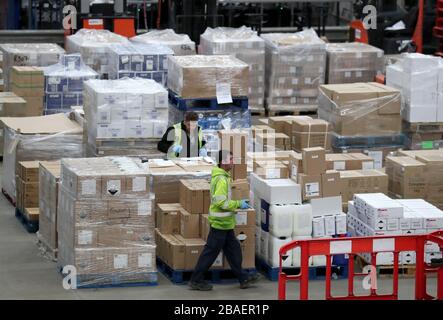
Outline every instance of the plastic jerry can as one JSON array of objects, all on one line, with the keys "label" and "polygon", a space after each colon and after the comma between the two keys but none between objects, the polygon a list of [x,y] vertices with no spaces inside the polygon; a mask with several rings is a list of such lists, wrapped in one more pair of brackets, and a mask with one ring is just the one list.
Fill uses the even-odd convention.
[{"label": "plastic jerry can", "polygon": [[260,231],[260,245],[259,243],[260,249],[260,257],[265,261],[269,260],[268,259],[268,249],[269,233],[266,231],[262,229]]},{"label": "plastic jerry can", "polygon": [[[279,238],[272,235],[269,235],[269,244],[268,261],[272,268],[273,267],[279,267],[279,251],[282,246],[292,241],[292,237],[281,237]],[[292,265],[292,251],[294,250],[291,250],[287,252],[287,256],[284,260],[283,258],[282,266],[285,267],[291,267]]]},{"label": "plastic jerry can", "polygon": [[[300,267],[301,265],[301,248],[299,247],[295,247],[293,251],[292,249],[292,261],[293,267]],[[292,238],[294,239],[292,240],[308,240],[312,239],[312,236],[297,236]],[[308,266],[311,266],[312,264],[312,256],[309,260]]]},{"label": "plastic jerry can", "polygon": [[293,221],[293,230],[292,237],[304,237],[312,235],[312,223],[313,217],[312,212],[312,208],[310,204],[305,204],[303,205],[299,205],[295,206],[294,210]]},{"label": "plastic jerry can", "polygon": [[269,210],[270,206],[269,203],[268,203],[262,199],[261,202],[261,211],[260,209],[261,215],[261,226],[264,231],[269,232]]},{"label": "plastic jerry can", "polygon": [[269,231],[273,236],[278,237],[292,237],[293,229],[293,218],[296,205],[281,205],[275,204],[277,205],[270,205],[269,210]]}]

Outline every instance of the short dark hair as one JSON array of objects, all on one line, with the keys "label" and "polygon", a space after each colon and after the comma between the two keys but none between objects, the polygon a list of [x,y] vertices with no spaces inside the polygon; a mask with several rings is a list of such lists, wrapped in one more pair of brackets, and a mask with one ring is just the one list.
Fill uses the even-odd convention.
[{"label": "short dark hair", "polygon": [[218,165],[220,168],[220,164],[221,166],[223,160],[227,158],[228,155],[232,155],[232,152],[228,150],[219,150],[218,159]]},{"label": "short dark hair", "polygon": [[192,111],[190,112],[186,112],[184,117],[184,121],[198,121],[199,118],[197,113]]}]

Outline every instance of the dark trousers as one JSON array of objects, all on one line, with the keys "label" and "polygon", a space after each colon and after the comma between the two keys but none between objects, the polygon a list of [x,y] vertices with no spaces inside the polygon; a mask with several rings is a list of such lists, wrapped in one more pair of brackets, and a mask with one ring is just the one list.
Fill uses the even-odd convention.
[{"label": "dark trousers", "polygon": [[242,282],[248,278],[248,274],[242,270],[242,253],[239,241],[238,241],[233,230],[219,230],[211,227],[206,244],[203,251],[200,256],[191,278],[191,282],[200,282],[204,280],[204,274],[213,264],[222,249],[226,258],[230,265],[233,272],[240,282]]}]

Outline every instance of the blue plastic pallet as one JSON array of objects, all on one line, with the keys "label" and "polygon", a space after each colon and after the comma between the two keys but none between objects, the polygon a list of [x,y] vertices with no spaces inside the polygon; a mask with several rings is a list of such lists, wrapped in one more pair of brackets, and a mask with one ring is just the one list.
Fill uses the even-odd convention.
[{"label": "blue plastic pallet", "polygon": [[15,210],[15,215],[19,221],[23,224],[28,233],[36,233],[39,229],[39,221],[30,221],[17,207]]},{"label": "blue plastic pallet", "polygon": [[[158,272],[149,272],[147,273],[140,273],[105,275],[101,274],[81,275],[77,275],[77,289],[92,289],[105,288],[128,287],[151,286],[158,286]],[[133,275],[142,279],[145,277],[146,281],[139,280],[133,281],[129,281],[124,278],[129,275]],[[59,273],[64,277],[61,266],[57,266]]]},{"label": "blue plastic pallet", "polygon": [[365,148],[380,147],[403,146],[405,143],[405,137],[402,133],[398,135],[382,136],[342,136],[332,135],[331,141],[332,147],[337,148]]},{"label": "blue plastic pallet", "polygon": [[[280,273],[279,267],[271,267],[267,262],[260,258],[256,257],[256,265],[259,271],[263,273],[269,280],[274,281],[278,281],[279,271]],[[309,280],[318,280],[325,279],[326,273],[326,266],[320,266],[316,267],[312,266],[314,267],[309,267]],[[337,279],[341,279],[348,278],[348,265],[332,265],[331,270],[331,274],[336,276]],[[288,268],[282,268],[284,273],[292,275],[296,275],[300,273],[300,268],[294,267]]]},{"label": "blue plastic pallet", "polygon": [[[173,269],[164,262],[161,259],[157,258],[157,266],[158,270],[164,274],[170,281],[176,284],[184,284],[189,281],[194,270],[177,270]],[[234,274],[230,269],[214,269],[208,271],[205,275],[205,279],[214,283],[232,283],[238,281]],[[248,269],[244,269],[244,271],[250,274],[253,274],[257,273],[257,269],[253,268]]]},{"label": "blue plastic pallet", "polygon": [[197,98],[193,99],[187,98],[182,98],[171,90],[169,90],[169,101],[171,105],[179,110],[184,111],[199,111],[217,109],[228,109],[232,107],[237,107],[247,111],[248,107],[248,97],[244,96],[238,97],[232,97],[233,103],[231,104],[218,104],[217,99],[215,98]]}]

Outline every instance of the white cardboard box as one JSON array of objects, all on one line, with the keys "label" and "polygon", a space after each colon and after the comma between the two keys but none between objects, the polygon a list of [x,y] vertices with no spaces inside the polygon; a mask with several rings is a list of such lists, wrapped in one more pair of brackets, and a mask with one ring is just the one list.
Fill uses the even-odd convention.
[{"label": "white cardboard box", "polygon": [[313,216],[315,217],[327,215],[333,215],[342,213],[342,200],[341,196],[336,196],[334,197],[327,197],[323,198],[311,199],[310,201],[312,208]]},{"label": "white cardboard box", "polygon": [[328,236],[332,236],[336,234],[335,220],[335,216],[324,216],[325,230],[325,235]]},{"label": "white cardboard box", "polygon": [[324,237],[325,235],[325,221],[323,216],[321,217],[314,217],[313,220],[313,237],[315,238]]},{"label": "white cardboard box", "polygon": [[346,234],[347,232],[347,215],[343,213],[340,214],[335,216],[335,222],[336,230],[336,234]]}]

